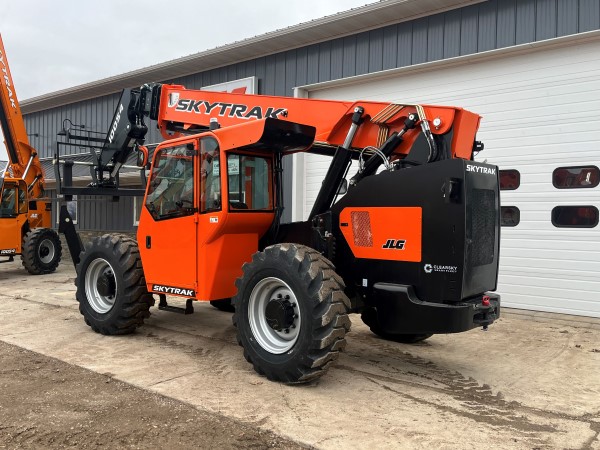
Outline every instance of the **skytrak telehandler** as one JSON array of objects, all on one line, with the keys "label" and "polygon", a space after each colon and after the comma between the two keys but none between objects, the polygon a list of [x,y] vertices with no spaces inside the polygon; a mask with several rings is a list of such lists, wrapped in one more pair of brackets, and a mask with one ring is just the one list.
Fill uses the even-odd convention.
[{"label": "skytrak telehandler", "polygon": [[[487,292],[496,289],[500,235],[498,174],[496,166],[473,162],[473,154],[484,146],[475,139],[481,117],[462,108],[363,101],[347,102],[208,92],[187,89],[179,85],[156,84],[125,92],[118,105],[104,149],[97,157],[94,182],[87,188],[73,187],[71,171],[59,154],[55,158],[62,192],[68,195],[90,193],[115,196],[131,194],[118,186],[118,169],[136,149],[141,167],[148,163],[148,151],[142,144],[147,130],[144,117],[154,119],[166,140],[154,152],[136,239],[107,234],[82,247],[65,207],[61,207],[61,230],[65,232],[77,271],[77,299],[86,323],[95,331],[107,335],[131,333],[144,322],[157,294],[161,310],[193,312],[193,300],[233,303],[237,339],[254,370],[272,380],[292,383],[309,381],[323,374],[346,345],[345,335],[350,328],[349,313],[361,313],[362,320],[380,337],[403,342],[417,342],[437,333],[454,333],[487,326],[500,316],[500,297]],[[331,163],[307,221],[281,224],[283,205],[282,160],[297,151],[331,155]],[[166,295],[187,298],[186,309],[168,305]],[[359,161],[359,169],[346,180],[353,159]]]},{"label": "skytrak telehandler", "polygon": [[0,175],[0,256],[8,258],[0,262],[13,261],[15,255],[21,255],[23,266],[32,274],[45,274],[55,271],[61,258],[62,251],[58,233],[51,229],[51,203],[48,198],[44,198],[44,174],[36,150],[30,146],[2,40],[0,36],[0,123],[9,160],[10,177]]}]

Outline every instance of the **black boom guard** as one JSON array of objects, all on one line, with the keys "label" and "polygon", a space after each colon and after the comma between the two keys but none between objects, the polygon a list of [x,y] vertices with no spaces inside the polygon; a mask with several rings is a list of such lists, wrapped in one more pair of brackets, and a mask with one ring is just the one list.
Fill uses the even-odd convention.
[{"label": "black boom guard", "polygon": [[500,295],[490,293],[457,303],[452,304],[427,302],[419,299],[411,286],[383,283],[377,283],[374,287],[375,297],[377,298],[376,307],[379,326],[384,332],[392,334],[434,334],[463,332],[479,326],[486,327],[500,317]]}]

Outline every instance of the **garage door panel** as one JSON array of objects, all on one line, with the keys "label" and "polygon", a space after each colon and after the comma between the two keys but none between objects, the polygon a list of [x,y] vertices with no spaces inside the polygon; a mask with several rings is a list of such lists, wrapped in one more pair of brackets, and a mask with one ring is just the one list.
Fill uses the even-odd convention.
[{"label": "garage door panel", "polygon": [[593,241],[586,239],[577,240],[566,238],[562,240],[554,239],[546,239],[540,238],[533,240],[526,238],[517,238],[503,237],[502,242],[502,250],[505,252],[514,249],[524,251],[532,251],[540,249],[546,249],[551,245],[557,252],[566,250],[579,251],[594,252],[598,253],[597,258],[600,258],[600,241]]},{"label": "garage door panel", "polygon": [[[485,149],[476,159],[499,165],[501,169],[518,169],[522,182],[516,191],[502,191],[501,200],[503,205],[517,206],[520,210],[520,224],[502,229],[499,287],[505,305],[524,308],[600,317],[600,296],[596,294],[600,287],[600,226],[593,228],[557,228],[551,222],[551,210],[558,205],[594,205],[600,209],[600,188],[557,190],[552,184],[552,172],[556,167],[596,164],[600,163],[600,39],[520,54],[504,55],[498,58],[408,72],[384,79],[363,80],[358,84],[334,86],[309,92],[309,97],[352,100],[358,99],[415,103],[446,104],[458,105],[482,114],[483,119],[478,137],[485,143]],[[312,167],[323,163],[316,162],[305,165],[306,189],[305,214],[309,211],[326,170],[314,171]],[[570,283],[569,288],[560,287]]]},{"label": "garage door panel", "polygon": [[510,285],[510,276],[526,276],[529,281],[523,284],[530,285],[532,289],[536,286],[535,282],[542,282],[548,279],[562,280],[566,283],[593,282],[598,282],[597,272],[582,269],[578,270],[560,269],[556,270],[552,269],[546,269],[542,270],[538,268],[534,268],[527,266],[511,266],[511,268],[503,271],[499,278],[499,282],[505,285]]},{"label": "garage door panel", "polygon": [[[505,275],[503,278],[503,282],[511,286],[531,286],[536,288],[536,292],[540,293],[540,295],[547,295],[540,291],[542,289],[548,289],[555,290],[560,294],[560,291],[570,291],[568,292],[563,292],[561,295],[568,295],[569,292],[573,291],[572,280],[565,278],[559,279],[550,277],[542,278],[542,277],[531,279],[531,277],[520,275]],[[600,289],[600,281],[586,280],[577,283],[577,289],[583,292],[596,294]],[[594,300],[595,296],[588,298],[588,300]],[[551,296],[556,294],[550,293]]]},{"label": "garage door panel", "polygon": [[[587,309],[596,301],[597,297],[595,292],[590,290],[575,289],[572,287],[574,283],[564,283],[562,287],[551,287],[535,286],[535,295],[542,298],[553,298],[559,301],[575,297],[577,302],[579,303],[579,307]],[[509,282],[507,281],[505,291],[506,293],[515,294],[522,294],[524,289],[525,290],[529,291],[530,283],[521,284]],[[567,302],[564,306],[570,306]]]},{"label": "garage door panel", "polygon": [[595,317],[600,317],[600,313],[595,306],[595,301],[588,302],[573,298],[569,298],[545,297],[537,295],[525,294],[521,292],[512,292],[507,294],[503,303],[503,307],[540,311]]},{"label": "garage door panel", "polygon": [[599,144],[596,149],[587,149],[592,146],[587,143],[580,145],[573,145],[569,147],[572,149],[568,154],[563,151],[552,152],[550,150],[546,153],[541,153],[539,158],[531,157],[520,148],[507,148],[503,155],[499,148],[484,150],[486,154],[481,154],[479,160],[486,159],[484,156],[493,156],[495,163],[500,166],[513,162],[519,164],[521,168],[527,170],[529,166],[537,167],[540,161],[552,158],[554,168],[562,166],[572,166],[580,164],[600,166],[600,162],[597,161]]},{"label": "garage door panel", "polygon": [[590,262],[599,264],[598,268],[600,269],[600,263],[596,263],[600,260],[600,252],[596,252],[583,250],[555,249],[545,249],[539,248],[535,249],[527,247],[517,249],[503,247],[502,258],[519,257],[525,253],[534,253],[536,258],[545,258],[556,262],[560,265],[562,263],[568,263],[573,261],[578,263],[582,263],[587,266],[586,262]]}]

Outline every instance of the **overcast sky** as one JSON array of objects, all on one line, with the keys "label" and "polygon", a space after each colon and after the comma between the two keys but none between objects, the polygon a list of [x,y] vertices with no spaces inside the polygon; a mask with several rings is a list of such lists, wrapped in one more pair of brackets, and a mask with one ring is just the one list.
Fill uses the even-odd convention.
[{"label": "overcast sky", "polygon": [[[0,0],[2,11],[0,18],[0,28],[18,97],[21,100],[155,64],[205,50],[374,2],[373,0],[261,0],[245,1],[223,0],[215,1],[189,0],[165,2],[150,0],[105,0],[93,2],[78,0]],[[0,147],[0,159],[7,159],[3,143]]]}]

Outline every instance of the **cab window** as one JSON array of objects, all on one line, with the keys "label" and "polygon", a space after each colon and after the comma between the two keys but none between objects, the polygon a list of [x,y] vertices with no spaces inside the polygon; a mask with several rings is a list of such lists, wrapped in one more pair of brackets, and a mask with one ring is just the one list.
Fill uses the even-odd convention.
[{"label": "cab window", "polygon": [[259,211],[273,211],[273,205],[271,183],[271,160],[260,156],[235,154],[229,154],[227,158],[227,164],[229,208],[230,211],[242,211],[246,210]]},{"label": "cab window", "polygon": [[15,217],[17,214],[17,205],[18,189],[16,185],[12,184],[5,184],[2,192],[2,196],[0,200],[0,217],[6,218],[9,217]]},{"label": "cab window", "polygon": [[211,137],[207,137],[200,140],[200,168],[201,174],[200,185],[201,199],[200,210],[202,213],[207,212],[212,212],[221,210],[221,182],[220,169],[219,146],[217,141]]},{"label": "cab window", "polygon": [[25,182],[20,182],[19,185],[10,183],[5,185],[2,191],[0,202],[0,217],[14,217],[18,214],[22,214],[27,213],[28,209],[26,190],[27,188]]},{"label": "cab window", "polygon": [[28,209],[26,190],[27,188],[25,183],[24,182],[20,182],[20,187],[18,191],[18,213],[21,214],[27,213]]},{"label": "cab window", "polygon": [[159,220],[186,216],[194,213],[194,155],[195,151],[192,144],[185,144],[173,147],[159,149],[155,157],[154,164],[152,171],[145,205],[155,220]]}]

